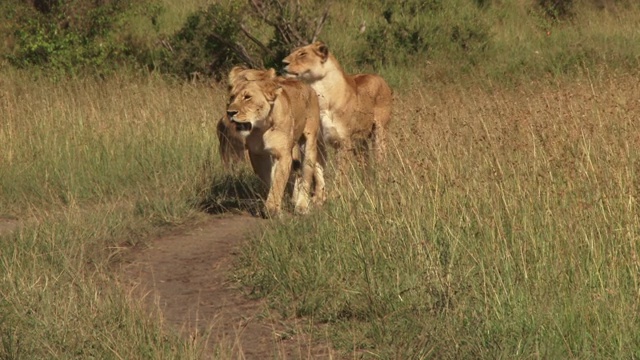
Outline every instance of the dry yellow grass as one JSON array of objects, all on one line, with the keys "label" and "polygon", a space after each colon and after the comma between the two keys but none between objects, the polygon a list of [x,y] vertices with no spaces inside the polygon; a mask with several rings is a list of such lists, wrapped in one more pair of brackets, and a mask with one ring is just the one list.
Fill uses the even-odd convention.
[{"label": "dry yellow grass", "polygon": [[[344,351],[388,357],[595,357],[631,357],[639,346],[637,313],[638,263],[638,129],[640,85],[634,75],[605,72],[572,80],[492,88],[471,86],[422,84],[396,91],[390,160],[372,172],[355,171],[351,183],[309,217],[293,217],[276,223],[246,249],[241,277],[269,296],[277,311],[324,322],[334,345]],[[0,208],[6,214],[36,218],[34,226],[2,238],[0,261],[5,322],[1,324],[4,354],[32,357],[55,356],[71,352],[100,357],[144,353],[152,357],[197,357],[197,348],[160,335],[159,323],[127,308],[132,305],[109,280],[108,259],[115,255],[122,240],[137,241],[155,226],[181,223],[194,216],[201,201],[219,196],[222,171],[216,151],[215,122],[224,109],[224,90],[145,77],[53,82],[9,71],[2,81],[0,107],[5,120],[0,126]],[[73,334],[54,324],[72,324]],[[94,332],[96,320],[105,331]],[[91,294],[108,294],[103,301]]]},{"label": "dry yellow grass", "polygon": [[269,295],[284,313],[309,316],[332,324],[334,343],[349,350],[358,349],[384,358],[455,357],[491,358],[520,356],[549,358],[606,356],[617,357],[632,356],[640,340],[631,330],[639,323],[625,314],[635,312],[639,274],[637,150],[640,133],[634,124],[640,115],[639,82],[631,75],[610,76],[603,75],[551,84],[531,84],[514,88],[483,89],[455,86],[412,88],[397,97],[392,127],[397,142],[391,161],[372,173],[353,175],[351,184],[312,219],[280,223],[246,251],[245,278]]}]

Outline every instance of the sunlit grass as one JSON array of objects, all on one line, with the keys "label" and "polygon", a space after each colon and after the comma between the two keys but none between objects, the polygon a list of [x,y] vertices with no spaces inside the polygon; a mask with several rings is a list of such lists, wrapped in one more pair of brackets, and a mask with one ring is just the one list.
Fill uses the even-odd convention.
[{"label": "sunlit grass", "polygon": [[223,90],[202,85],[178,84],[151,77],[51,81],[21,72],[4,71],[0,96],[0,110],[3,118],[0,127],[0,214],[18,218],[20,229],[0,237],[0,340],[0,358],[161,358],[200,359],[206,344],[200,338],[187,342],[172,330],[163,328],[161,318],[148,316],[143,309],[141,299],[130,299],[126,286],[119,284],[113,265],[128,246],[144,242],[167,226],[197,220],[221,169],[218,161],[214,127],[221,110]]},{"label": "sunlit grass", "polygon": [[[453,85],[415,86],[396,95],[389,160],[368,173],[355,170],[348,186],[332,189],[339,195],[307,217],[272,222],[265,234],[246,248],[240,278],[268,298],[275,310],[287,316],[301,316],[330,325],[323,330],[340,351],[389,357],[444,357],[581,356],[633,357],[638,346],[636,311],[638,280],[637,142],[640,137],[634,123],[639,114],[638,84],[632,76],[599,74],[556,83],[543,82],[505,89]],[[6,120],[0,129],[3,146],[0,177],[2,212],[22,219],[27,227],[3,238],[0,262],[3,268],[3,352],[55,358],[69,349],[79,354],[133,354],[143,348],[153,356],[196,356],[200,348],[183,344],[179,338],[160,336],[161,322],[149,319],[114,284],[108,267],[125,245],[142,241],[163,225],[181,223],[198,216],[198,210],[237,205],[251,175],[244,171],[248,181],[226,177],[218,162],[213,127],[224,106],[224,89],[143,78],[51,82],[10,71],[3,81],[2,109]],[[79,329],[71,334],[58,324],[66,324]],[[227,194],[217,183],[237,187]]]},{"label": "sunlit grass", "polygon": [[591,84],[588,79],[550,87],[531,86],[514,92],[446,88],[431,92],[416,88],[412,95],[398,99],[394,120],[397,144],[390,160],[374,174],[353,177],[351,187],[340,189],[341,195],[312,217],[277,223],[246,251],[245,278],[273,298],[274,306],[289,316],[308,316],[331,325],[334,343],[348,351],[357,350],[384,358],[537,356],[542,358],[587,357],[632,357],[640,343],[640,337],[632,330],[639,325],[636,317],[624,315],[637,311],[638,261],[637,154],[633,149],[639,134],[633,124],[640,111],[637,101],[620,106],[615,99],[631,97],[638,89],[637,82],[627,76]]},{"label": "sunlit grass", "polygon": [[[522,0],[485,11],[494,36],[487,63],[470,73],[462,71],[455,59],[426,59],[406,68],[365,69],[382,73],[394,87],[395,103],[389,159],[367,173],[355,168],[350,183],[337,189],[329,170],[328,185],[336,196],[311,215],[270,222],[265,233],[245,247],[238,278],[268,300],[275,312],[326,325],[318,335],[349,356],[396,358],[569,358],[639,358],[638,311],[640,278],[638,190],[640,87],[632,67],[638,64],[638,7],[617,5],[603,12],[581,6],[573,20],[554,24],[531,14]],[[20,219],[20,230],[0,237],[0,358],[201,358],[204,344],[187,342],[147,314],[123,290],[111,268],[128,245],[143,242],[166,227],[202,218],[202,211],[220,212],[242,205],[253,208],[260,202],[252,200],[254,179],[246,167],[237,174],[225,174],[219,162],[214,127],[225,106],[225,86],[176,82],[156,76],[115,75],[104,79],[50,79],[4,68],[0,77],[0,214]],[[362,40],[358,26],[375,15],[376,9],[360,1],[358,11],[346,3],[335,3],[323,36],[349,72],[361,71],[353,57]],[[167,4],[158,24],[161,35],[179,28],[189,12],[206,3],[198,2]],[[221,347],[221,358],[232,353]],[[159,34],[148,32],[150,43]]]},{"label": "sunlit grass", "polygon": [[119,79],[56,83],[44,81],[34,82],[22,74],[5,80],[5,93],[0,102],[5,115],[0,130],[0,140],[6,150],[0,155],[2,172],[0,176],[0,206],[3,210],[18,213],[26,211],[30,207],[44,208],[78,202],[99,203],[126,198],[162,198],[183,201],[186,194],[194,192],[194,177],[203,176],[206,166],[214,166],[210,157],[217,151],[214,128],[222,98],[221,91],[213,88],[183,84],[172,85],[153,78],[132,82]]}]

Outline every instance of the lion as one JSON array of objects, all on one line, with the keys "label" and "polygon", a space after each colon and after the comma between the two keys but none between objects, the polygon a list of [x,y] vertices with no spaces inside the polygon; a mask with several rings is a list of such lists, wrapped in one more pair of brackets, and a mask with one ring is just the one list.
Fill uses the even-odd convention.
[{"label": "lion", "polygon": [[[223,165],[226,169],[230,169],[232,164],[245,160],[248,156],[245,149],[244,138],[235,131],[235,126],[231,126],[230,120],[225,115],[219,119],[216,128],[216,132],[219,142],[219,152]],[[274,69],[264,70],[249,69],[242,66],[235,66],[230,72],[228,78],[228,90],[230,94],[234,87],[238,84],[245,81],[254,81],[272,79],[276,77],[276,73]]]},{"label": "lion", "polygon": [[246,153],[244,141],[240,135],[235,131],[235,127],[231,125],[230,121],[225,115],[219,119],[216,128],[216,132],[219,142],[219,152],[224,168],[228,170],[232,167],[232,164],[240,162],[246,159],[247,155]]},{"label": "lion", "polygon": [[347,75],[325,43],[319,41],[312,44],[300,47],[283,59],[286,77],[300,80],[310,85],[318,94],[321,117],[322,135],[325,142],[337,149],[344,164],[344,154],[351,152],[363,156],[363,149],[368,148],[368,141],[371,140],[377,159],[382,160],[386,151],[386,134],[391,115],[393,96],[392,90],[381,76],[370,74]]},{"label": "lion", "polygon": [[[311,189],[314,179],[316,183],[314,198],[324,200],[324,180],[321,164],[318,160],[320,123],[318,99],[314,91],[308,86],[295,80],[273,78],[269,79],[237,82],[231,89],[230,102],[227,108],[227,117],[237,133],[243,138],[253,170],[256,174],[269,189],[265,204],[268,215],[276,215],[280,213],[282,200],[291,171],[294,156],[301,157],[301,178],[295,180],[293,199],[294,211],[301,214],[307,213],[311,202]],[[304,147],[304,157],[300,155],[300,147]]]}]

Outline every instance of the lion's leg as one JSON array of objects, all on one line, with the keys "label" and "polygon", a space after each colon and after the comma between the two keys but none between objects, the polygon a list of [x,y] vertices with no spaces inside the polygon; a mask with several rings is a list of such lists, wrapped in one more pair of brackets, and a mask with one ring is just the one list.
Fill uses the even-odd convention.
[{"label": "lion's leg", "polygon": [[381,162],[384,158],[386,153],[386,131],[384,127],[376,124],[373,130],[373,146],[375,150],[375,155],[377,160]]},{"label": "lion's leg", "polygon": [[326,164],[326,147],[324,142],[322,138],[318,136],[317,144],[318,154],[315,166],[314,175],[314,180],[315,184],[313,202],[319,205],[323,204],[326,200],[326,195],[324,175],[324,171]]},{"label": "lion's leg", "polygon": [[337,150],[337,154],[338,170],[343,176],[347,176],[350,167],[353,160],[355,154],[355,150],[353,142],[350,138],[345,138],[347,139],[342,139],[338,146]]},{"label": "lion's leg", "polygon": [[294,148],[296,145],[292,140],[288,132],[271,129],[265,133],[263,137],[265,148],[270,153],[272,164],[270,171],[270,189],[265,204],[268,215],[273,216],[279,214],[283,197],[287,186],[291,171],[292,165]]},{"label": "lion's leg", "polygon": [[365,166],[370,165],[369,156],[370,158],[369,149],[369,145],[367,139],[358,139],[355,143],[354,151],[355,157],[360,165]]},{"label": "lion's leg", "polygon": [[335,155],[335,160],[333,168],[334,170],[334,180],[330,190],[329,191],[329,197],[334,198],[339,197],[342,190],[346,189],[350,184],[349,175],[354,157],[354,153],[353,142],[348,137],[347,139],[343,139],[339,142],[334,142],[333,145],[336,150]]},{"label": "lion's leg", "polygon": [[271,179],[272,165],[271,156],[267,153],[256,153],[249,151],[248,153],[251,164],[255,174],[257,175],[267,189],[271,187]]},{"label": "lion's leg", "polygon": [[302,163],[303,155],[300,146],[300,144],[296,144],[292,151],[292,169],[290,177],[290,182],[293,177],[293,187],[291,199],[294,207],[300,194],[300,189],[301,185],[300,178],[300,168]]},{"label": "lion's leg", "polygon": [[299,185],[298,196],[295,203],[295,212],[304,214],[308,212],[309,205],[311,201],[310,193],[312,184],[316,170],[317,159],[318,155],[317,138],[317,128],[315,129],[305,129],[305,150],[304,159],[302,165],[302,179]]},{"label": "lion's leg", "polygon": [[292,162],[291,154],[285,151],[284,153],[274,156],[274,161],[271,170],[271,186],[266,201],[265,206],[268,213],[271,216],[279,214],[282,200],[291,170]]},{"label": "lion's leg", "polygon": [[386,153],[386,129],[390,119],[391,115],[391,105],[390,103],[380,107],[374,109],[374,118],[373,139],[373,144],[376,155],[376,159],[380,161],[384,160]]}]

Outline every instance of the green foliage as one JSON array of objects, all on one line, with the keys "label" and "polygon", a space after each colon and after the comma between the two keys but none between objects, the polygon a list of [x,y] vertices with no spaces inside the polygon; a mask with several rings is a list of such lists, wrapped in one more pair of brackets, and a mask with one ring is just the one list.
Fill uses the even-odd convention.
[{"label": "green foliage", "polygon": [[321,2],[308,1],[303,7],[297,1],[284,1],[270,0],[251,5],[232,3],[228,5],[215,3],[188,16],[182,28],[164,42],[164,46],[162,66],[165,71],[185,77],[200,75],[214,76],[218,80],[224,77],[233,65],[243,63],[255,68],[266,67],[279,67],[282,59],[296,46],[308,43],[313,36],[318,24],[311,20],[320,14]]},{"label": "green foliage", "polygon": [[474,4],[462,1],[445,2],[438,0],[423,1],[413,0],[400,1],[379,0],[379,12],[377,20],[370,28],[366,34],[365,39],[366,44],[357,56],[359,64],[374,64],[380,66],[394,65],[399,66],[405,66],[419,59],[423,61],[443,53],[449,56],[465,60],[470,63],[474,63],[483,53],[487,48],[490,42],[489,26],[483,22],[481,10]]},{"label": "green foliage", "polygon": [[[395,359],[598,358],[635,358],[640,345],[640,335],[632,330],[640,326],[640,318],[627,315],[637,310],[640,242],[637,227],[640,211],[637,201],[638,154],[627,147],[635,141],[634,123],[640,108],[628,105],[639,87],[635,76],[604,77],[600,80],[588,78],[557,87],[529,85],[513,89],[466,90],[461,86],[435,86],[425,83],[396,98],[394,137],[399,146],[391,151],[387,162],[376,163],[375,171],[353,171],[342,185],[330,180],[336,195],[320,210],[306,218],[292,218],[272,224],[246,248],[241,277],[286,316],[302,316],[327,325],[333,344],[349,354],[354,351],[372,358]],[[617,99],[625,99],[622,111]]]},{"label": "green foliage", "polygon": [[19,67],[43,68],[72,73],[91,68],[102,74],[121,67],[150,69],[184,78],[223,78],[231,66],[242,63],[255,67],[280,67],[281,61],[294,47],[308,43],[315,38],[325,41],[349,72],[376,71],[385,76],[394,86],[406,86],[411,79],[424,78],[453,81],[470,73],[488,75],[492,81],[508,82],[524,78],[566,75],[600,66],[628,68],[637,68],[639,62],[637,34],[632,25],[639,10],[637,3],[629,0],[586,0],[582,2],[537,0],[518,2],[491,0],[413,0],[393,1],[389,0],[333,2],[325,19],[326,2],[316,0],[268,0],[252,2],[222,1],[200,8],[205,2],[201,0],[187,4],[180,9],[166,0],[107,0],[96,2],[87,0],[33,1],[8,0],[0,4],[0,56]]},{"label": "green foliage", "polygon": [[200,74],[209,76],[214,74],[218,79],[234,65],[243,61],[233,50],[233,46],[241,36],[241,8],[237,6],[224,6],[216,2],[205,9],[199,10],[188,16],[182,28],[173,35],[165,45],[161,65],[163,71],[188,77]]},{"label": "green foliage", "polygon": [[262,60],[267,67],[281,67],[281,60],[289,54],[294,47],[309,44],[312,40],[318,27],[323,9],[327,9],[325,1],[317,0],[310,0],[302,3],[299,1],[289,1],[283,2],[279,0],[268,0],[263,2],[260,13],[254,13],[255,21],[265,21],[269,26],[271,35],[267,42],[269,52],[264,53]]},{"label": "green foliage", "polygon": [[35,1],[33,6],[15,4],[14,8],[20,9],[13,21],[13,34],[15,41],[15,49],[7,57],[12,65],[19,67],[33,66],[58,70],[68,73],[74,73],[86,68],[93,68],[102,71],[109,70],[136,54],[138,50],[132,42],[130,37],[119,37],[118,33],[124,25],[124,19],[135,12],[143,13],[151,22],[160,9],[143,0],[130,1],[124,0],[115,0],[96,2],[85,0],[70,1],[50,2]]},{"label": "green foliage", "polygon": [[573,15],[574,0],[537,0],[537,2],[542,11],[549,17],[553,19],[561,19],[569,17]]}]

